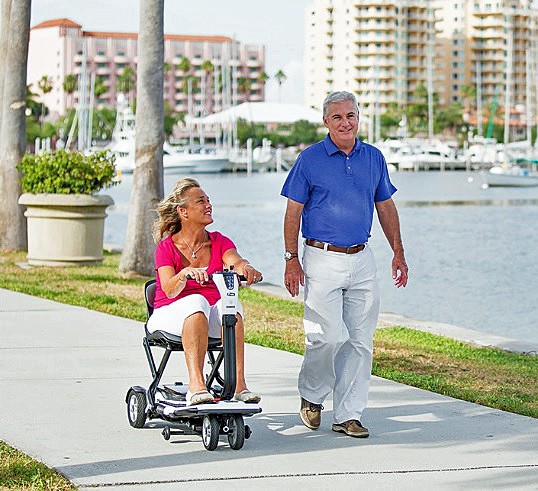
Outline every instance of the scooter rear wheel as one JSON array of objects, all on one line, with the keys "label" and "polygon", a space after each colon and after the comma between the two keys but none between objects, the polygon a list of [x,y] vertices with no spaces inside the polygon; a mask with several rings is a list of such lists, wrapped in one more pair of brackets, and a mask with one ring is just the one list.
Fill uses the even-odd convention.
[{"label": "scooter rear wheel", "polygon": [[237,414],[229,417],[227,422],[229,430],[228,434],[227,434],[230,447],[235,450],[239,450],[243,447],[245,440],[245,426],[243,418],[241,414]]},{"label": "scooter rear wheel", "polygon": [[127,398],[127,407],[128,419],[131,426],[135,428],[142,428],[146,421],[146,407],[147,403],[145,394],[134,390],[130,388]]},{"label": "scooter rear wheel", "polygon": [[202,439],[204,446],[207,450],[212,451],[216,449],[218,445],[220,426],[219,422],[216,416],[212,415],[205,415],[202,422]]}]

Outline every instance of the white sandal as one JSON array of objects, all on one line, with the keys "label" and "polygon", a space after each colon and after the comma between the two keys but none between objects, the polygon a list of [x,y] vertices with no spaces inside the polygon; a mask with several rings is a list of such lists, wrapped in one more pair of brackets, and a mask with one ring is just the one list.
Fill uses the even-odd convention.
[{"label": "white sandal", "polygon": [[207,390],[203,390],[193,393],[187,390],[186,399],[186,405],[189,406],[201,404],[214,402],[214,398]]},{"label": "white sandal", "polygon": [[248,390],[247,388],[239,393],[235,394],[234,399],[234,400],[246,403],[257,403],[261,400],[261,396]]}]

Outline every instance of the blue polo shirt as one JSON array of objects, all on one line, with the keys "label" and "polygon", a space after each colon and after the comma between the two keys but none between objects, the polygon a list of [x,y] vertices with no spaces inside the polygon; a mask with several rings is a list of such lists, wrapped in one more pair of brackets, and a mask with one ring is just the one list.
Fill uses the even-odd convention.
[{"label": "blue polo shirt", "polygon": [[370,235],[373,217],[374,203],[390,199],[396,190],[389,178],[386,162],[380,150],[356,139],[355,145],[349,156],[339,149],[328,136],[324,139],[301,152],[289,173],[280,194],[304,205],[301,229],[303,237],[320,241],[343,247],[366,243]]}]

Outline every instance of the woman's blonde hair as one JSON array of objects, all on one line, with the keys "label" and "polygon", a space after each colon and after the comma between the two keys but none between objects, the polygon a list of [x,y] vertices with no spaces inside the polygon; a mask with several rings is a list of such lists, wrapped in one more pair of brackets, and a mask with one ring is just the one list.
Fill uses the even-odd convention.
[{"label": "woman's blonde hair", "polygon": [[157,212],[158,216],[153,225],[153,236],[155,243],[159,243],[164,238],[180,231],[182,227],[181,220],[177,210],[180,207],[186,207],[188,200],[186,193],[191,189],[200,187],[198,181],[192,178],[184,178],[177,182],[170,194],[163,199],[157,206]]}]

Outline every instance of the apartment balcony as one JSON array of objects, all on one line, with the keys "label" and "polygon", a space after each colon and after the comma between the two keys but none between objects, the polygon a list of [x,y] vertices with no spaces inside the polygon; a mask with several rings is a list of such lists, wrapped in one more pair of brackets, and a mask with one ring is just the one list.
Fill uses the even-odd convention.
[{"label": "apartment balcony", "polygon": [[488,62],[499,62],[505,61],[505,57],[502,51],[497,53],[488,51],[488,54],[479,54],[475,52],[471,54],[470,58],[473,63],[476,63],[476,61],[482,61],[483,63]]},{"label": "apartment balcony", "polygon": [[111,61],[111,57],[105,55],[101,55],[97,54],[93,59],[94,62],[97,63],[106,63]]},{"label": "apartment balcony", "polygon": [[502,17],[490,16],[483,17],[477,17],[475,16],[472,23],[473,27],[478,28],[489,28],[504,29],[504,22]]},{"label": "apartment balcony", "polygon": [[73,58],[74,63],[82,63],[84,60],[84,58],[82,54],[75,54]]},{"label": "apartment balcony", "polygon": [[393,22],[379,22],[379,23],[372,21],[363,21],[356,24],[355,30],[369,30],[373,31],[378,30],[395,30],[396,28]]},{"label": "apartment balcony", "polygon": [[394,63],[387,61],[383,58],[379,57],[359,57],[354,63],[354,67],[358,69],[367,69],[371,67],[380,66],[392,66]]},{"label": "apartment balcony", "polygon": [[414,44],[425,45],[427,41],[427,37],[425,36],[416,36],[410,35],[412,36],[408,36],[407,41],[408,45]]},{"label": "apartment balcony", "polygon": [[108,67],[102,67],[96,69],[96,75],[101,76],[108,76],[112,73],[110,68]]},{"label": "apartment balcony", "polygon": [[115,55],[113,59],[114,63],[119,64],[119,63],[123,63],[126,64],[130,62],[130,60],[127,56],[123,55]]},{"label": "apartment balcony", "polygon": [[355,52],[355,56],[360,57],[364,56],[381,55],[394,55],[394,47],[390,44],[385,44],[380,47],[375,46],[361,47]]},{"label": "apartment balcony", "polygon": [[477,29],[473,29],[471,37],[476,40],[483,39],[504,39],[504,34],[497,29],[482,29],[484,30]]},{"label": "apartment balcony", "polygon": [[480,42],[480,41],[473,43],[472,48],[474,50],[481,50],[486,51],[484,50],[504,51],[505,47],[502,41],[501,40],[495,41],[490,41],[484,41]]},{"label": "apartment balcony", "polygon": [[483,76],[488,73],[497,73],[503,70],[495,63],[481,63],[480,68],[481,72]]}]

